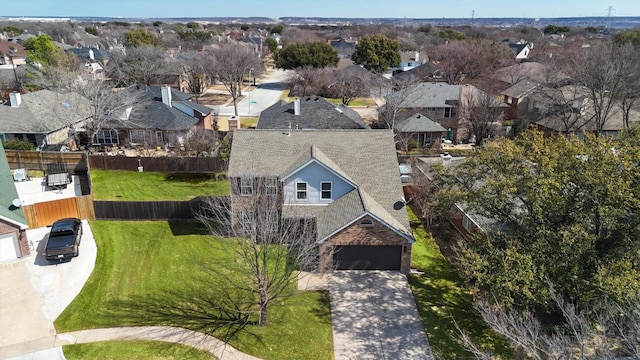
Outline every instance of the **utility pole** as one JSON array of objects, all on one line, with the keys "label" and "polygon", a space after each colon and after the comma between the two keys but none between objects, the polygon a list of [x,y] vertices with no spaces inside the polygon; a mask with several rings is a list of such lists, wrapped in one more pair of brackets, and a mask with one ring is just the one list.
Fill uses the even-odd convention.
[{"label": "utility pole", "polygon": [[475,10],[472,10],[471,17],[471,24],[473,24],[475,16]]}]

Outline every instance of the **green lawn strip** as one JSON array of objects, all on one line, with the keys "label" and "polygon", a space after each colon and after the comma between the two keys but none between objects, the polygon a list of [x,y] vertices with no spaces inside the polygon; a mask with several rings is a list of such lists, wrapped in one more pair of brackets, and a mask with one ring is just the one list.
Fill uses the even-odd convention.
[{"label": "green lawn strip", "polygon": [[63,353],[68,360],[100,359],[103,360],[127,360],[131,359],[142,360],[213,360],[217,358],[209,352],[184,345],[155,341],[107,341],[102,342],[68,345],[63,346]]},{"label": "green lawn strip", "polygon": [[469,335],[479,345],[496,353],[507,357],[511,356],[508,344],[490,329],[484,322],[481,316],[474,307],[472,295],[468,291],[455,269],[443,256],[433,238],[426,231],[416,216],[409,209],[409,216],[414,236],[416,240],[412,249],[412,266],[423,272],[423,275],[409,275],[409,283],[432,348],[442,359],[473,359],[473,355],[463,347],[459,339],[460,335],[456,328],[455,323]]},{"label": "green lawn strip", "polygon": [[241,128],[245,129],[248,128],[255,128],[257,124],[259,118],[257,117],[244,117],[242,118],[241,119]]},{"label": "green lawn strip", "polygon": [[91,170],[92,190],[95,200],[136,201],[154,201],[165,200],[186,201],[198,196],[211,196],[228,195],[230,190],[229,182],[225,180],[216,181],[215,176],[208,174],[167,174],[151,172],[117,171],[107,170]]},{"label": "green lawn strip", "polygon": [[[200,304],[216,296],[214,281],[201,280],[215,277],[204,266],[224,266],[233,261],[234,240],[214,238],[194,222],[137,222],[93,221],[91,226],[98,248],[98,255],[94,271],[80,293],[54,323],[59,333],[84,329],[121,326],[160,325],[180,326],[197,330],[202,328],[211,329],[208,318],[201,311],[195,318],[174,317],[175,306],[189,308],[191,304]],[[328,359],[332,352],[330,315],[330,305],[324,294],[312,292],[296,293],[291,289],[292,296],[272,307],[271,324],[264,329],[249,325],[230,343],[241,351],[267,359]]]},{"label": "green lawn strip", "polygon": [[[375,106],[376,104],[374,100],[370,98],[355,98],[350,102],[348,106],[351,107],[362,107]],[[342,104],[342,100],[341,99],[333,98],[326,99],[336,105],[338,105]]]}]

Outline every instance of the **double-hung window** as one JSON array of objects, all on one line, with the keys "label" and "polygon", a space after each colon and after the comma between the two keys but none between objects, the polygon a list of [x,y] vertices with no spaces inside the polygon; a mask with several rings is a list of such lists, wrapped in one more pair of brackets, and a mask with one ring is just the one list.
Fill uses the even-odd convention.
[{"label": "double-hung window", "polygon": [[304,200],[308,199],[308,184],[305,182],[297,182],[296,185],[296,199],[299,200]]},{"label": "double-hung window", "polygon": [[329,200],[332,199],[332,183],[330,182],[321,182],[321,199],[325,200]]},{"label": "double-hung window", "polygon": [[444,117],[447,118],[452,118],[456,116],[456,113],[455,108],[451,108],[451,107],[449,108],[444,108]]},{"label": "double-hung window", "polygon": [[267,177],[269,178],[265,178],[265,194],[268,195],[275,195],[277,194],[278,184],[277,178],[273,177]]},{"label": "double-hung window", "polygon": [[244,177],[240,179],[240,194],[243,196],[249,196],[253,195],[253,178],[249,177]]}]

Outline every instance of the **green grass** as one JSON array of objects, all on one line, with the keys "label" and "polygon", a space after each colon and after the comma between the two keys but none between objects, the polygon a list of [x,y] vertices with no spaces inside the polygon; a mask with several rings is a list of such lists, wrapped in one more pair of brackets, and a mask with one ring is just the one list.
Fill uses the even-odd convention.
[{"label": "green grass", "polygon": [[475,359],[464,347],[459,340],[460,336],[455,324],[469,334],[474,342],[485,348],[509,358],[511,354],[507,343],[491,330],[484,322],[481,316],[474,307],[472,295],[468,291],[453,266],[445,259],[433,238],[426,231],[416,216],[409,210],[410,222],[416,242],[412,248],[412,266],[425,273],[421,275],[409,275],[409,281],[423,324],[428,335],[431,347],[442,359]]},{"label": "green grass", "polygon": [[214,176],[207,174],[167,174],[151,172],[117,171],[103,170],[91,170],[92,192],[95,200],[147,201],[166,200],[186,201],[198,196],[208,196],[229,195],[230,187],[228,181],[216,181]]},{"label": "green grass", "polygon": [[212,360],[217,358],[209,352],[184,345],[155,341],[108,341],[102,342],[69,345],[63,346],[63,350],[65,357],[69,360],[100,359],[103,360],[126,360],[130,359],[145,360]]},{"label": "green grass", "polygon": [[245,129],[248,128],[255,128],[257,124],[259,118],[257,117],[244,117],[242,118],[241,119],[241,128]]},{"label": "green grass", "polygon": [[[207,313],[211,309],[198,310],[197,316],[183,317],[175,315],[176,307],[181,309],[213,299],[217,296],[214,276],[202,265],[223,267],[233,261],[235,241],[228,239],[214,238],[194,222],[135,222],[93,221],[91,226],[98,248],[97,260],[94,271],[80,293],[58,318],[55,323],[58,333],[90,328],[147,325],[172,325],[215,333]],[[271,324],[267,327],[248,326],[229,342],[240,350],[265,359],[332,359],[330,307],[327,293],[313,292],[296,293],[292,286],[291,295],[272,307],[270,315]]]},{"label": "green grass", "polygon": [[[376,104],[374,100],[370,98],[356,98],[352,100],[348,106],[353,107],[363,107],[376,106]],[[341,99],[333,98],[326,99],[334,104],[338,105],[342,104],[342,100]]]}]

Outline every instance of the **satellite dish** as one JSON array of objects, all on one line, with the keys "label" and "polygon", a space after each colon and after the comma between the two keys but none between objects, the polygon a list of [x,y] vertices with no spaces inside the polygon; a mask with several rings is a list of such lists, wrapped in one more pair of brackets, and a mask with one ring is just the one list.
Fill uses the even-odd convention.
[{"label": "satellite dish", "polygon": [[394,210],[400,210],[405,206],[405,202],[403,201],[396,201],[393,205]]},{"label": "satellite dish", "polygon": [[15,199],[12,201],[12,205],[17,208],[21,207],[24,202],[20,199]]}]

